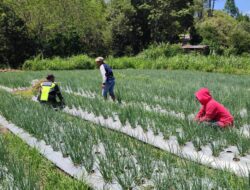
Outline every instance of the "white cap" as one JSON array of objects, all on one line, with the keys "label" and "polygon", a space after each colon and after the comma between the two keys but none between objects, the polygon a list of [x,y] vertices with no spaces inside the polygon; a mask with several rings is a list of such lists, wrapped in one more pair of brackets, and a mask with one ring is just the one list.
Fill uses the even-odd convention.
[{"label": "white cap", "polygon": [[104,58],[102,57],[98,57],[94,60],[97,62],[103,62],[104,60]]}]

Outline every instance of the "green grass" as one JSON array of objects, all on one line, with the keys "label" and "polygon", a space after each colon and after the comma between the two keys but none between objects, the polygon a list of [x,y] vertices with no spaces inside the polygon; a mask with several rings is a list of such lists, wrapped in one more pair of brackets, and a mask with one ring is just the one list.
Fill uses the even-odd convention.
[{"label": "green grass", "polygon": [[[245,76],[184,71],[128,70],[114,70],[117,83],[116,88],[119,92],[122,100],[132,104],[127,106],[116,104],[110,101],[104,101],[100,94],[100,82],[99,71],[53,71],[61,87],[69,87],[75,92],[84,90],[95,94],[95,99],[63,93],[68,106],[78,106],[89,112],[111,118],[115,111],[123,123],[129,121],[134,128],[139,123],[146,132],[149,125],[157,135],[161,131],[166,139],[172,135],[177,135],[176,129],[182,128],[184,135],[179,137],[179,143],[184,145],[188,141],[193,141],[198,151],[202,145],[210,145],[216,157],[225,146],[235,145],[239,148],[241,156],[249,153],[249,139],[237,134],[235,130],[215,130],[211,128],[202,128],[195,123],[187,120],[145,110],[143,103],[153,106],[159,105],[165,109],[183,113],[187,116],[198,111],[200,105],[194,102],[194,92],[204,86],[210,88],[214,97],[228,107],[235,117],[237,129],[249,121],[249,117],[241,118],[238,113],[243,108],[249,109],[249,76]],[[222,187],[229,189],[249,189],[247,178],[239,178],[226,171],[212,170],[194,163],[186,161],[157,150],[152,147],[112,131],[101,129],[100,126],[83,121],[79,118],[72,117],[64,113],[56,112],[43,108],[38,104],[22,97],[12,95],[1,91],[2,102],[0,108],[2,114],[16,124],[38,138],[43,139],[56,150],[60,150],[66,155],[70,155],[76,164],[87,163],[86,167],[90,172],[93,165],[93,157],[90,153],[93,146],[100,142],[105,144],[106,156],[98,158],[102,164],[101,170],[107,182],[117,179],[125,188],[131,186],[131,179],[139,184],[143,178],[149,178],[152,168],[150,164],[155,160],[165,163],[164,171],[167,176],[175,176],[168,179],[161,176],[155,176],[154,181],[159,183],[159,187],[181,188],[187,186],[188,181],[195,183],[195,189],[199,189],[201,184],[200,177],[209,179],[215,184],[215,188]],[[39,79],[46,75],[48,71],[36,72],[4,73],[0,75],[0,84],[12,87],[25,86],[30,86],[30,80]],[[125,159],[121,155],[137,156],[141,170],[133,169],[133,161]],[[66,145],[66,149],[59,144],[63,140]],[[176,173],[174,168],[185,170]],[[130,175],[120,173],[128,170]],[[53,123],[53,127],[48,127],[47,123]],[[18,115],[15,113],[23,113]],[[181,179],[189,179],[184,181]]]},{"label": "green grass", "polygon": [[[229,56],[231,57],[225,56],[212,55],[206,56],[198,54],[185,54],[182,50],[179,45],[162,44],[158,46],[153,45],[136,56],[132,57],[118,57],[120,58],[108,57],[106,61],[110,66],[115,69],[147,69],[182,70],[189,70],[196,71],[213,72],[235,74],[250,74],[250,65],[249,56]],[[64,59],[57,57],[50,59],[43,59],[39,56],[33,59],[26,61],[23,66],[23,70],[57,70],[90,69],[94,69],[96,66],[93,58],[90,58],[86,55],[79,55]]]},{"label": "green grass", "polygon": [[169,57],[161,56],[154,59],[151,59],[138,56],[139,57],[130,57],[114,58],[110,58],[106,61],[115,69],[126,69],[130,68],[139,69],[155,69],[176,70],[189,70],[193,71],[216,72],[220,73],[239,74],[250,74],[250,64],[249,57],[241,57],[233,56],[229,57],[221,56],[208,56],[189,54],[190,55],[180,54],[182,55],[177,55]]},{"label": "green grass", "polygon": [[85,55],[78,55],[80,56],[75,56],[64,59],[59,57],[56,57],[52,59],[44,59],[39,56],[31,60],[27,60],[24,64],[22,68],[25,70],[65,70],[84,69],[92,69],[95,67],[94,60]]},{"label": "green grass", "polygon": [[[110,177],[118,180],[125,189],[130,188],[132,180],[140,185],[143,178],[149,178],[150,172],[157,166],[151,167],[154,162],[159,163],[160,170],[169,176],[168,180],[172,188],[181,188],[180,185],[187,187],[199,178],[205,178],[209,179],[216,189],[220,187],[235,189],[240,188],[245,190],[248,186],[248,179],[238,177],[226,171],[221,171],[213,170],[179,158],[153,148],[138,141],[120,134],[99,127],[62,113],[53,111],[42,107],[38,104],[24,98],[15,96],[1,91],[1,96],[4,100],[0,106],[2,114],[20,127],[28,131],[39,139],[43,139],[55,149],[72,156],[78,155],[82,155],[80,162],[75,158],[73,159],[75,163],[85,163],[91,164],[91,160],[87,159],[94,159],[88,154],[92,154],[87,150],[92,150],[92,145],[101,142],[104,144],[106,154],[102,168],[108,168],[110,173],[104,170],[102,171],[106,174],[106,180],[110,182]],[[157,182],[159,186],[164,186],[165,181],[160,179],[164,176],[160,175],[159,178],[154,178]],[[133,156],[137,157],[138,164],[142,165],[139,171],[134,165]],[[58,146],[58,142],[62,142],[62,139],[68,149]],[[206,185],[199,181],[196,190],[200,184],[204,189],[208,189]],[[48,169],[48,175],[52,172]],[[165,166],[161,165],[162,162]],[[16,115],[14,116],[14,111]]]},{"label": "green grass", "polygon": [[[22,165],[24,170],[23,172],[25,176],[18,176],[22,173],[18,172],[13,174],[16,180],[22,180],[26,178],[26,180],[30,180],[31,176],[27,174],[32,174],[32,176],[36,182],[36,187],[30,185],[29,189],[36,189],[53,190],[57,189],[58,190],[73,190],[77,189],[82,190],[86,190],[91,189],[82,182],[79,182],[73,179],[61,171],[57,168],[51,163],[40,155],[36,150],[29,147],[21,140],[10,133],[6,134],[0,134],[0,137],[2,144],[1,148],[2,150],[4,145],[6,151],[5,156],[11,161],[10,165],[13,165],[13,159],[17,164],[18,162],[16,170],[20,170],[20,166]],[[26,185],[26,190],[28,190]],[[10,170],[13,171],[14,169]]]},{"label": "green grass", "polygon": [[[237,134],[235,130],[226,130],[218,131],[208,128],[201,128],[196,123],[188,121],[187,116],[198,112],[200,105],[195,102],[194,94],[196,90],[204,86],[210,89],[215,99],[222,103],[228,108],[235,118],[235,124],[238,129],[248,122],[249,116],[245,118],[241,118],[239,113],[243,108],[247,108],[249,100],[248,86],[250,81],[248,76],[242,76],[223,74],[214,74],[198,72],[173,71],[139,70],[117,70],[115,73],[117,85],[115,90],[119,91],[121,99],[130,104],[126,106],[103,101],[100,95],[100,90],[99,86],[101,78],[92,76],[99,76],[98,71],[58,71],[54,72],[60,85],[64,88],[69,87],[75,92],[83,90],[93,92],[96,97],[95,99],[63,93],[68,107],[78,106],[89,112],[93,112],[97,116],[112,117],[115,111],[123,125],[128,121],[134,128],[138,123],[146,132],[149,125],[156,135],[161,131],[166,139],[172,135],[176,135],[176,129],[181,128],[185,131],[184,136],[178,139],[180,144],[184,145],[185,142],[193,140],[193,135],[199,136],[199,146],[196,139],[197,150],[202,145],[210,144],[210,141],[227,140],[226,145],[234,145],[240,148],[241,155],[249,154],[249,143],[248,139]],[[1,79],[0,84],[11,86],[29,86],[30,81],[46,75],[46,72],[26,72],[16,73],[14,78],[11,73],[3,73],[0,77]],[[166,110],[184,114],[186,119],[182,119],[151,111],[146,111],[142,103],[146,103],[152,107],[159,105]],[[218,155],[218,151],[220,151],[225,147],[218,145],[214,151],[215,155]]]}]

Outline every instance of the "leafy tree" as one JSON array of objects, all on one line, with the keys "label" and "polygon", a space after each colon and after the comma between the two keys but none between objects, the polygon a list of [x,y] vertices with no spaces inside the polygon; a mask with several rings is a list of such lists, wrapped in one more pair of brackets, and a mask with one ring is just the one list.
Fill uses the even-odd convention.
[{"label": "leafy tree", "polygon": [[224,10],[233,17],[235,17],[239,16],[239,10],[236,5],[234,0],[226,0],[226,1],[225,5]]},{"label": "leafy tree", "polygon": [[208,2],[209,6],[208,16],[213,16],[213,10],[214,12],[215,4],[216,0],[208,0],[209,4]]},{"label": "leafy tree", "polygon": [[119,56],[126,54],[133,54],[134,50],[133,49],[133,44],[135,44],[137,40],[136,37],[142,31],[138,30],[136,30],[136,26],[133,26],[133,21],[135,17],[136,12],[134,8],[131,4],[129,0],[111,0],[109,6],[108,10],[109,14],[107,17],[110,27],[110,31],[112,39],[111,43],[111,47],[114,55]]},{"label": "leafy tree", "polygon": [[230,46],[235,49],[235,53],[238,54],[246,53],[250,53],[250,22],[242,21],[243,22],[239,22],[230,33]]},{"label": "leafy tree", "polygon": [[184,33],[193,25],[193,13],[191,7],[193,0],[165,0],[167,1],[157,0],[154,1],[150,0],[111,0],[110,5],[109,15],[108,19],[110,23],[113,42],[112,43],[113,50],[115,55],[122,55],[125,53],[136,54],[145,48],[152,43],[169,42],[173,43],[179,41],[179,34]]},{"label": "leafy tree", "polygon": [[26,59],[35,54],[36,46],[36,45],[33,41],[30,36],[23,20],[18,17],[11,8],[1,1],[0,2],[0,57],[0,63],[2,66],[5,65],[10,66],[8,67],[18,68],[25,60]]},{"label": "leafy tree", "polygon": [[240,13],[237,18],[237,19],[240,23],[241,21],[250,22],[250,16],[246,15]]},{"label": "leafy tree", "polygon": [[29,30],[37,36],[37,41],[40,46],[40,52],[46,57],[53,56],[51,55],[67,56],[80,53],[86,53],[94,56],[98,54],[107,54],[106,42],[109,37],[106,32],[106,27],[107,27],[105,18],[106,16],[105,7],[106,5],[103,0],[31,0],[5,0],[25,22],[27,25]]},{"label": "leafy tree", "polygon": [[192,0],[174,0],[176,1],[168,0],[164,1],[160,0],[155,0],[157,1],[149,1],[148,5],[150,6],[150,10],[149,21],[151,32],[151,37],[153,42],[176,42],[180,39],[178,37],[180,33],[185,33],[188,29],[190,27],[193,25],[193,13],[191,7],[191,6],[193,2]]},{"label": "leafy tree", "polygon": [[195,15],[193,15],[199,19],[202,19],[205,11],[204,3],[205,5],[205,0],[194,0],[193,10]]},{"label": "leafy tree", "polygon": [[208,17],[212,17],[213,15],[214,10],[215,8],[215,4],[217,0],[194,0],[194,4],[193,8],[195,13],[195,17],[196,16],[200,19],[202,19],[205,15],[206,11]]},{"label": "leafy tree", "polygon": [[196,26],[198,33],[202,36],[204,45],[205,44],[210,45],[212,50],[213,50],[217,53],[221,53],[221,49],[226,48],[224,47],[229,47],[229,31],[232,31],[235,26],[236,26],[237,22],[235,19],[221,11],[215,11],[213,17],[207,17],[203,20],[197,23]]},{"label": "leafy tree", "polygon": [[222,54],[224,52],[229,55],[231,54],[235,54],[250,53],[250,23],[248,19],[244,17],[240,19],[236,19],[232,17],[226,13],[221,11],[215,11],[213,17],[206,17],[202,20],[197,23],[196,26],[197,32],[201,35],[203,40],[202,43],[209,45],[214,52],[218,54]]}]

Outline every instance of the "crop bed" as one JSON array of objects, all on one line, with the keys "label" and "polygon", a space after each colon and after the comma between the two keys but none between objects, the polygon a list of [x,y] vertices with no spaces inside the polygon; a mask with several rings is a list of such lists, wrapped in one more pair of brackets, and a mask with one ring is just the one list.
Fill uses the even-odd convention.
[{"label": "crop bed", "polygon": [[[120,103],[114,103],[110,101],[104,101],[100,95],[100,79],[98,71],[60,71],[54,72],[61,87],[67,104],[64,112],[55,112],[32,101],[31,97],[27,98],[10,93],[26,89],[38,80],[43,78],[47,72],[34,72],[4,73],[0,74],[1,95],[0,112],[7,120],[36,138],[38,142],[42,141],[46,145],[50,145],[54,151],[59,151],[65,158],[69,157],[75,167],[82,168],[82,176],[89,181],[90,185],[99,180],[102,185],[94,188],[131,189],[153,188],[160,189],[202,189],[222,188],[237,189],[249,189],[248,179],[250,164],[250,117],[249,90],[248,85],[250,81],[249,77],[228,75],[175,71],[170,72],[164,71],[149,71],[128,70],[114,72],[117,80],[116,93]],[[223,103],[234,115],[236,128],[222,130],[197,125],[193,120],[194,114],[199,110],[199,104],[195,102],[194,94],[200,87],[209,87],[215,99]],[[221,170],[213,170],[186,160],[187,159]],[[174,156],[165,152],[172,153],[180,157]],[[243,177],[236,177],[232,172]],[[158,150],[153,147],[161,148],[163,151]]]}]

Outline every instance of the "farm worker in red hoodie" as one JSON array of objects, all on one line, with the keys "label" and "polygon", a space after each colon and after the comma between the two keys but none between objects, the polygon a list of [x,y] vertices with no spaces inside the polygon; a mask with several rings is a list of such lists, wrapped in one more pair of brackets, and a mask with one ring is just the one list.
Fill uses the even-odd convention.
[{"label": "farm worker in red hoodie", "polygon": [[116,99],[114,92],[115,83],[115,79],[111,67],[104,62],[104,58],[102,57],[97,57],[95,60],[98,67],[99,67],[102,77],[102,97],[103,95],[104,99],[107,99],[108,92],[114,102]]},{"label": "farm worker in red hoodie", "polygon": [[233,116],[230,113],[224,106],[213,99],[208,89],[206,88],[201,88],[200,90],[195,93],[195,95],[197,99],[202,105],[202,106],[195,118],[196,121],[201,122],[209,123],[213,125],[220,126],[218,127],[225,128],[231,126],[233,126],[234,120]]}]

